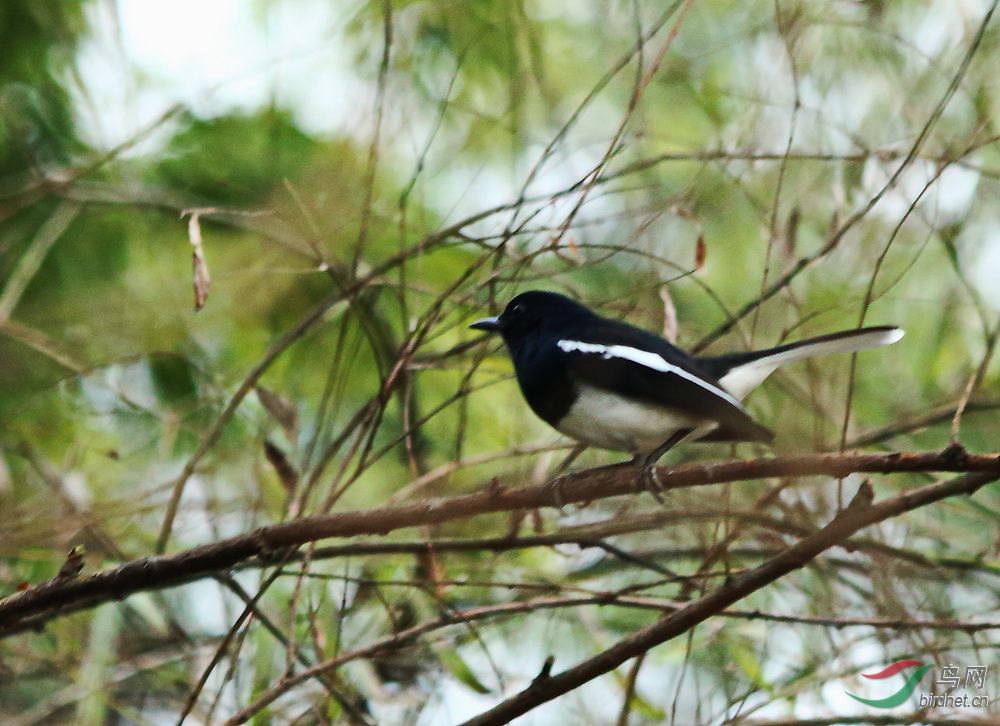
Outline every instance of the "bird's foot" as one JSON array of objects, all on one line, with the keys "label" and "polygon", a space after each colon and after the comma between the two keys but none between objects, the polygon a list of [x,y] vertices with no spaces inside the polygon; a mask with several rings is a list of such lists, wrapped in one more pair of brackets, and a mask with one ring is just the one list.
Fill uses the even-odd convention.
[{"label": "bird's foot", "polygon": [[544,484],[544,488],[551,493],[553,503],[563,514],[565,504],[563,496],[563,484],[567,477],[565,474],[559,474]]},{"label": "bird's foot", "polygon": [[678,429],[654,451],[646,454],[637,454],[633,460],[640,468],[636,481],[637,490],[647,490],[659,504],[664,504],[662,493],[666,488],[660,479],[657,470],[657,463],[662,456],[674,446],[695,432],[695,428]]},{"label": "bird's foot", "polygon": [[576,445],[556,468],[554,477],[545,484],[545,488],[551,490],[554,503],[561,513],[564,512],[564,500],[562,492],[563,484],[566,479],[569,475],[566,473],[570,466],[587,447],[584,445]]},{"label": "bird's foot", "polygon": [[[566,472],[568,473],[557,474],[543,485],[546,490],[550,491],[554,506],[558,507],[562,511],[567,503],[564,493],[564,486],[578,476],[581,472]],[[615,470],[623,467],[627,467],[640,457],[636,457],[632,461],[598,466],[586,470],[589,475],[604,470]],[[578,495],[574,497],[571,490],[571,501],[580,501],[582,506],[589,504],[589,500],[581,500]]]},{"label": "bird's foot", "polygon": [[665,503],[662,493],[664,491],[664,487],[657,473],[657,459],[651,456],[647,456],[637,455],[633,460],[637,467],[636,486],[636,492],[646,491],[661,505]]}]

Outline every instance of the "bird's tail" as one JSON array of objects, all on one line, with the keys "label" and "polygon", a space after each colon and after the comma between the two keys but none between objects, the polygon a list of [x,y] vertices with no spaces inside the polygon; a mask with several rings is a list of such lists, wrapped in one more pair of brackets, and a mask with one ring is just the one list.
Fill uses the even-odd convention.
[{"label": "bird's tail", "polygon": [[879,326],[833,333],[764,350],[698,359],[700,366],[714,377],[736,398],[741,399],[761,383],[778,367],[786,363],[805,358],[833,353],[853,352],[892,344],[900,340],[904,334],[903,329],[893,326]]}]

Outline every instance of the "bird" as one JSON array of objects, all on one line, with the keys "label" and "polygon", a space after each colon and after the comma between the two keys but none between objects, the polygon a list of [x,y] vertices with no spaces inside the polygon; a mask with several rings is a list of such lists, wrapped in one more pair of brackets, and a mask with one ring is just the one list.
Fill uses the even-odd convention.
[{"label": "bird", "polygon": [[522,395],[533,412],[553,428],[581,444],[632,454],[650,492],[662,488],[655,472],[656,463],[670,448],[685,440],[772,443],[773,431],[754,420],[743,405],[743,399],[779,366],[813,356],[856,351],[893,344],[905,334],[898,326],[877,326],[835,332],[766,349],[713,356],[693,356],[656,334],[624,322],[602,316],[580,303],[556,292],[535,290],[521,293],[511,300],[500,315],[475,321],[469,328],[500,334],[510,355]]}]

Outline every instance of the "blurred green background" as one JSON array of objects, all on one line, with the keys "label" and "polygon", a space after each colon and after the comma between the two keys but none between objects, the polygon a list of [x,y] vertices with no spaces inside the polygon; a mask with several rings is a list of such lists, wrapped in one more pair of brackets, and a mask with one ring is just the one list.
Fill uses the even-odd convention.
[{"label": "blurred green background", "polygon": [[[996,451],[997,366],[991,358],[1000,316],[1000,76],[996,73],[1000,28],[994,18],[967,68],[961,67],[989,2],[697,2],[683,11],[654,2],[195,2],[6,0],[0,9],[0,584],[5,594],[56,575],[71,545],[85,544],[88,570],[153,553],[179,476],[186,479],[166,548],[172,552],[292,517],[477,490],[494,477],[509,485],[544,481],[568,452],[567,442],[534,418],[520,399],[505,353],[465,327],[526,288],[557,289],[693,347],[724,330],[707,351],[737,350],[865,324],[899,324],[908,332],[900,345],[857,358],[824,359],[784,371],[749,400],[752,412],[776,432],[779,453],[835,449],[845,440],[888,450],[946,446],[955,405],[974,381],[957,438],[972,451]],[[0,712],[5,723],[171,723],[244,603],[212,581],[74,615],[0,644]],[[720,723],[743,714],[818,716],[860,709],[842,695],[860,669],[905,655],[971,664],[995,658],[996,636],[924,630],[847,629],[718,618],[651,654],[638,679],[631,722]],[[310,663],[454,607],[531,597],[521,585],[606,590],[649,581],[645,594],[676,599],[691,590],[628,563],[571,548],[449,554],[430,564],[402,555],[316,561],[305,579],[280,575],[260,602]],[[1000,501],[995,487],[968,501],[946,502],[865,533],[878,547],[833,555],[753,597],[746,608],[811,615],[957,620],[996,616]],[[451,723],[473,715],[535,675],[549,652],[565,667],[655,618],[650,611],[595,607],[542,612],[436,635],[400,663],[362,662],[342,670],[343,687],[381,723]],[[757,482],[672,494],[667,507],[690,517],[613,540],[680,573],[697,572],[703,550],[732,532],[731,555],[713,571],[737,570],[790,537],[771,523],[740,520],[740,512],[817,527],[861,481],[794,480],[764,506],[754,504],[774,483]],[[287,646],[254,620],[210,677],[187,722],[214,724],[282,676]],[[614,723],[621,705],[624,682],[604,678],[524,721]],[[658,509],[646,496],[530,516],[519,529],[550,531]],[[307,686],[277,703],[266,719],[305,723],[342,718],[338,702]],[[503,535],[517,525],[497,515],[385,539]],[[204,309],[194,310],[192,242],[200,233],[211,284]],[[676,22],[678,33],[632,113],[629,101]],[[672,451],[670,460],[728,457],[732,447],[704,445]],[[734,314],[799,266],[792,282],[730,326]],[[916,486],[925,476],[874,478],[879,496]],[[264,360],[263,373],[228,418],[226,408]],[[617,455],[588,450],[574,467],[618,461]],[[237,578],[253,594],[268,573],[251,569]],[[428,567],[441,578],[482,584],[428,586]],[[271,361],[267,352],[293,330],[302,332]]]}]

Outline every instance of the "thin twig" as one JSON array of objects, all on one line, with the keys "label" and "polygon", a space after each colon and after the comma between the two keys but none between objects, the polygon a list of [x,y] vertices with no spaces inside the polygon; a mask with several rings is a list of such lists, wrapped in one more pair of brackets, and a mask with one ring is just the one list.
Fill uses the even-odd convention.
[{"label": "thin twig", "polygon": [[790,572],[803,566],[827,549],[836,545],[859,529],[951,496],[970,495],[997,478],[996,474],[964,474],[949,481],[930,485],[875,504],[870,503],[873,495],[869,486],[864,485],[849,505],[821,530],[789,547],[758,567],[739,576],[673,614],[628,636],[612,647],[568,670],[552,676],[541,684],[533,685],[478,716],[464,722],[463,726],[499,726],[606,673],[632,658],[689,630],[699,623]]},{"label": "thin twig", "polygon": [[[88,577],[80,577],[68,582],[50,581],[0,600],[0,637],[35,628],[54,617],[146,590],[158,590],[206,577],[256,556],[266,556],[324,538],[387,533],[396,529],[445,522],[487,513],[528,510],[635,494],[635,469],[630,464],[593,469],[564,477],[558,488],[545,485],[508,488],[499,484],[473,494],[388,507],[317,516],[269,526],[241,535],[167,556],[146,557]],[[1000,472],[1000,454],[982,455],[970,454],[955,446],[938,452],[873,454],[823,454],[687,465],[659,471],[665,490],[783,476],[843,476],[852,472],[887,473],[944,471],[989,473]]]}]

